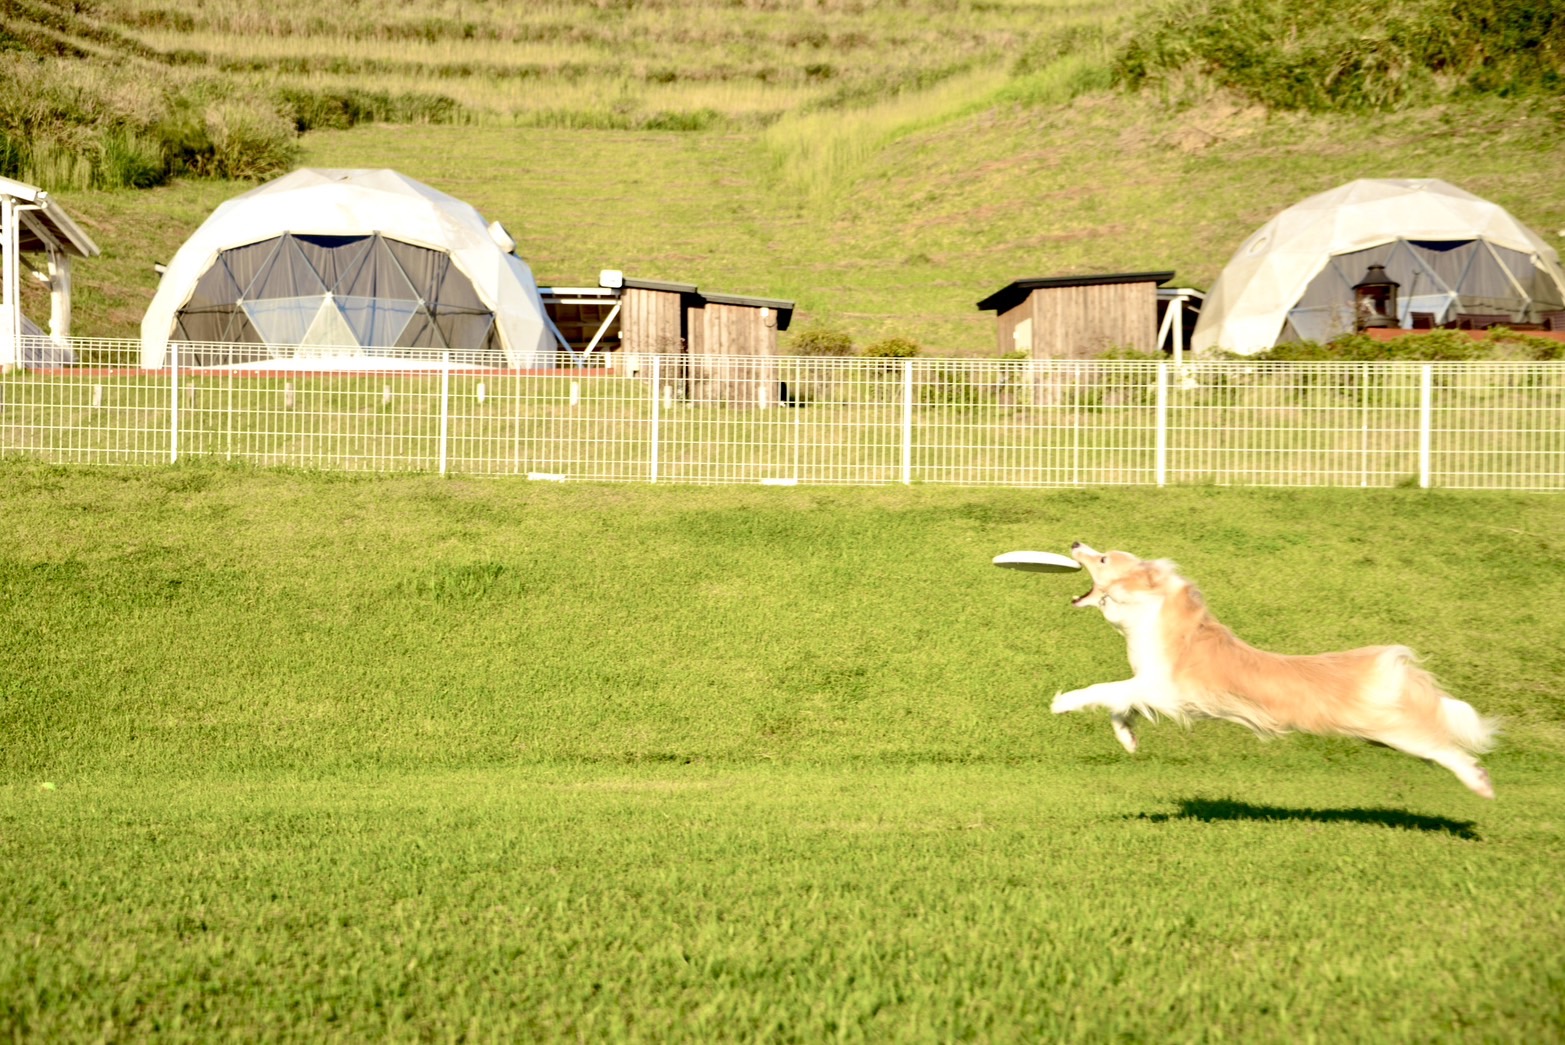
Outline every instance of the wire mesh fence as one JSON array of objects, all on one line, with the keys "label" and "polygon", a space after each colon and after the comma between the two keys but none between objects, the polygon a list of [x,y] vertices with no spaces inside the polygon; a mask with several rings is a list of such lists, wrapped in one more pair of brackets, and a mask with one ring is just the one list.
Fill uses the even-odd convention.
[{"label": "wire mesh fence", "polygon": [[[606,366],[517,371],[461,355],[344,356],[315,348],[315,356],[216,367],[203,346],[178,345],[160,369],[142,369],[136,342],[77,342],[54,362],[0,374],[0,452],[31,454],[50,461],[127,464],[213,459],[302,468],[518,475],[541,479],[688,483],[851,484],[926,483],[1021,486],[1199,483],[1243,485],[1432,486],[1520,490],[1565,490],[1565,367],[1548,363],[1307,363],[1092,361],[615,355]],[[44,346],[31,346],[23,358],[42,359]]]}]

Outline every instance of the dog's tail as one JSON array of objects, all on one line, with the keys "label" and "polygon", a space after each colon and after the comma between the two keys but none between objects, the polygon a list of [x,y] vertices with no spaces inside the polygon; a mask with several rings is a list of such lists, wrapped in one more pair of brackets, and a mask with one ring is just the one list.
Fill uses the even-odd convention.
[{"label": "dog's tail", "polygon": [[1398,660],[1406,672],[1407,695],[1413,696],[1417,705],[1432,711],[1435,722],[1451,743],[1473,754],[1483,754],[1493,749],[1500,724],[1498,720],[1480,715],[1471,705],[1444,692],[1435,678],[1417,664],[1417,655],[1405,647],[1391,647],[1386,651]]}]

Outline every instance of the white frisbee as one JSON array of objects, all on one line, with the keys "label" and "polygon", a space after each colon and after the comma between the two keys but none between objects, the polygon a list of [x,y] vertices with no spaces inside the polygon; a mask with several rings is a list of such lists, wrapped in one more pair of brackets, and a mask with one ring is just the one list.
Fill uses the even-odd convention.
[{"label": "white frisbee", "polygon": [[1079,570],[1081,565],[1069,556],[1058,553],[1022,550],[1005,553],[995,557],[992,561],[995,566],[1012,569],[1034,572],[1069,572]]}]

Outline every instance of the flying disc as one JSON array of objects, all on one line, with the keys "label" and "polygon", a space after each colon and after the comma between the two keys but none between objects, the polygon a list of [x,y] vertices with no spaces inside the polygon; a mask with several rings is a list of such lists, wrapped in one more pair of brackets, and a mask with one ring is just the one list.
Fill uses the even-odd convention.
[{"label": "flying disc", "polygon": [[1081,565],[1067,555],[1049,552],[1031,551],[1013,551],[995,557],[992,561],[995,566],[1012,569],[1034,572],[1069,572],[1079,570]]}]

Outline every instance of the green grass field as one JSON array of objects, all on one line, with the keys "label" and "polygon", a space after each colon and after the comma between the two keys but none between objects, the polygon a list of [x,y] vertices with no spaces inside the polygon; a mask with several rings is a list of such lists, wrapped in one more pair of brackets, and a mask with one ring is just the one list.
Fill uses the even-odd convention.
[{"label": "green grass field", "polygon": [[[1557,1040],[1565,1031],[1565,926],[1560,900],[1565,712],[1558,698],[1565,514],[1557,497],[1386,491],[820,489],[609,487],[186,467],[95,470],[0,462],[0,652],[0,1036],[27,1041],[150,1040]],[[1485,804],[1447,773],[1384,748],[1300,736],[1263,744],[1231,725],[1147,727],[1139,757],[1124,756],[1101,717],[1047,713],[1053,692],[1124,674],[1123,644],[1097,616],[1068,607],[1083,581],[995,571],[988,558],[1015,547],[1062,548],[1076,538],[1179,560],[1217,612],[1249,641],[1290,653],[1394,640],[1415,646],[1452,692],[1507,721],[1503,747],[1487,759],[1500,798]]]}]

